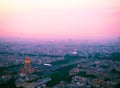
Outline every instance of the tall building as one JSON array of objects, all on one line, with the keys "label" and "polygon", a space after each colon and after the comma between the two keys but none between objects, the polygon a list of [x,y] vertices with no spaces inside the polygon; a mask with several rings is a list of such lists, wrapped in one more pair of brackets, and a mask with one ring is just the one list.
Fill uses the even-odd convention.
[{"label": "tall building", "polygon": [[24,65],[24,69],[23,67],[20,71],[20,74],[31,74],[36,70],[33,68],[31,68],[30,62],[31,62],[28,56],[25,58]]}]

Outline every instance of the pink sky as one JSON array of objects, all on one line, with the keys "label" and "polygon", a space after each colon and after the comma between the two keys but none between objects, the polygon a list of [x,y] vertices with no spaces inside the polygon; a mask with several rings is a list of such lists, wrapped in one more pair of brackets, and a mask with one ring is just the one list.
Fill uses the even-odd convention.
[{"label": "pink sky", "polygon": [[115,38],[119,36],[120,36],[120,0],[0,0],[0,37],[10,37],[17,38],[15,37],[24,38],[30,38],[51,39],[69,39],[67,38],[74,39],[104,39]]}]

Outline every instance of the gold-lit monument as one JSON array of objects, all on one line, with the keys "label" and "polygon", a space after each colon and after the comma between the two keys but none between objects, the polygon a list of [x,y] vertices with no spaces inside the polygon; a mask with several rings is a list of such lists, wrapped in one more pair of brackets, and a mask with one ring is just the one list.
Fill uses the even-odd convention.
[{"label": "gold-lit monument", "polygon": [[33,67],[32,69],[30,63],[31,62],[28,56],[27,56],[24,62],[24,68],[21,69],[20,73],[23,74],[32,74],[34,71]]},{"label": "gold-lit monument", "polygon": [[27,56],[24,62],[26,64],[30,64],[30,60],[28,56]]}]

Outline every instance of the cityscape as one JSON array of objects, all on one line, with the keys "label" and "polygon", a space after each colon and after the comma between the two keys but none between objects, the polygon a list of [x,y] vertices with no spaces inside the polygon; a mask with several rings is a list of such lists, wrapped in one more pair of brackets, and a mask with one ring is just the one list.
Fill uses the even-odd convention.
[{"label": "cityscape", "polygon": [[120,88],[120,0],[0,0],[0,88]]},{"label": "cityscape", "polygon": [[118,40],[114,41],[110,41],[102,43],[96,42],[88,42],[84,41],[80,42],[76,41],[61,41],[39,42],[27,41],[25,42],[21,41],[21,42],[16,41],[12,42],[7,40],[1,40],[0,43],[0,84],[1,88],[119,88],[120,86],[120,40],[118,37]]}]

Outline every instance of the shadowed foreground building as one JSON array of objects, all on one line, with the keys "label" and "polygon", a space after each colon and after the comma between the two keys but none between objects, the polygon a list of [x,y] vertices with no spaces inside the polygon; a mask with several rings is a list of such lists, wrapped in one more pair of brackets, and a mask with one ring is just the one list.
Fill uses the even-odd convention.
[{"label": "shadowed foreground building", "polygon": [[20,71],[20,74],[32,74],[35,70],[35,69],[31,67],[30,62],[31,62],[28,56],[27,56],[24,62],[24,69],[23,67]]}]

